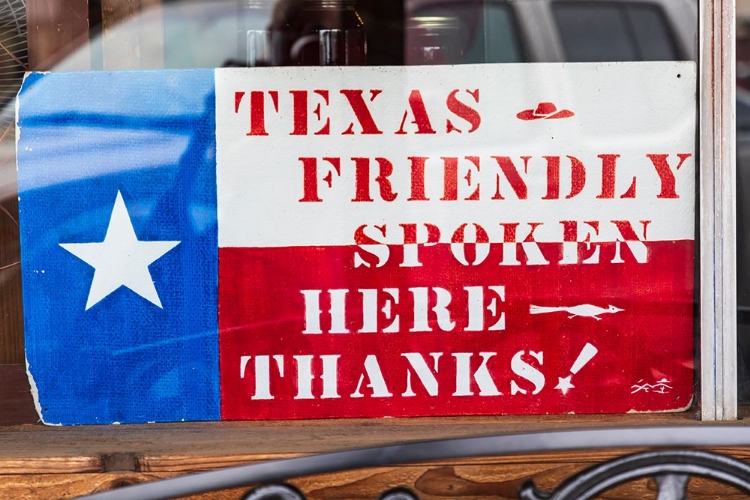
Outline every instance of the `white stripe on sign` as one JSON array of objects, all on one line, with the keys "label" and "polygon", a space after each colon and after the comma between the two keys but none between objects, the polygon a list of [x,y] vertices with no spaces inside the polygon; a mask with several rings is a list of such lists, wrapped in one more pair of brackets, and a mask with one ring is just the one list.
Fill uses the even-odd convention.
[{"label": "white stripe on sign", "polygon": [[523,240],[531,231],[537,242],[643,240],[647,241],[694,240],[695,170],[695,68],[693,63],[663,62],[656,63],[532,64],[380,68],[260,68],[252,72],[233,69],[216,70],[219,243],[222,247],[352,246],[368,234],[380,243],[399,244],[419,242],[420,232],[446,243],[465,241],[504,243]]}]

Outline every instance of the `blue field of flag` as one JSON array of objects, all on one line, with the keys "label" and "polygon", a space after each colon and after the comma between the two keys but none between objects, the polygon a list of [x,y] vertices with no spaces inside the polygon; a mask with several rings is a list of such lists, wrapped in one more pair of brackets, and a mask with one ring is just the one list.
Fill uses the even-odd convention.
[{"label": "blue field of flag", "polygon": [[[49,424],[208,420],[220,419],[217,311],[217,256],[214,70],[148,72],[32,74],[27,77],[19,97],[18,151],[25,337],[28,368],[36,387],[41,418]],[[110,265],[116,260],[125,266]]]}]

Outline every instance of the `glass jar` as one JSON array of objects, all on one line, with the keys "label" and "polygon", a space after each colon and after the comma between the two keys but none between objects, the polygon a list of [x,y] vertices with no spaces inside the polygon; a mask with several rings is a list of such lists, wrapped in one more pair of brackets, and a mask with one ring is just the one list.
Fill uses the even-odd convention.
[{"label": "glass jar", "polygon": [[449,16],[421,16],[409,19],[406,32],[406,54],[405,61],[407,65],[424,65],[457,64],[461,62],[463,57],[461,38],[461,24],[457,18]]},{"label": "glass jar", "polygon": [[239,63],[248,67],[265,66],[271,64],[271,34],[269,28],[272,9],[272,0],[237,0],[237,16],[238,24],[237,39]]},{"label": "glass jar", "polygon": [[272,35],[274,65],[307,65],[314,66],[325,65],[342,66],[366,64],[366,38],[364,24],[352,0],[300,0],[288,2],[278,2],[274,14],[274,31]]}]

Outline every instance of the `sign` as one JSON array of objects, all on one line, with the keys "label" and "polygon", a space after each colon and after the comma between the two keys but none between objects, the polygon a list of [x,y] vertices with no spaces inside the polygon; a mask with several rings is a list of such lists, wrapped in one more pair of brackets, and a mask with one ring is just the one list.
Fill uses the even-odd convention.
[{"label": "sign", "polygon": [[158,421],[677,411],[690,406],[693,392],[693,294],[695,191],[695,72],[693,63],[650,63],[495,65],[427,67],[280,68],[29,75],[20,96],[18,153],[27,357],[43,421],[66,424]]}]

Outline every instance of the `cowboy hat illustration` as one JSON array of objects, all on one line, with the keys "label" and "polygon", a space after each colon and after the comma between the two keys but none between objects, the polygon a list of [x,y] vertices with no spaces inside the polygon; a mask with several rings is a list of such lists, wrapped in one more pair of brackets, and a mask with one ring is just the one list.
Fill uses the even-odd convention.
[{"label": "cowboy hat illustration", "polygon": [[527,109],[517,114],[517,117],[522,120],[553,119],[557,119],[566,118],[574,116],[573,112],[567,109],[559,110],[557,109],[555,104],[551,102],[542,102],[534,109]]}]

